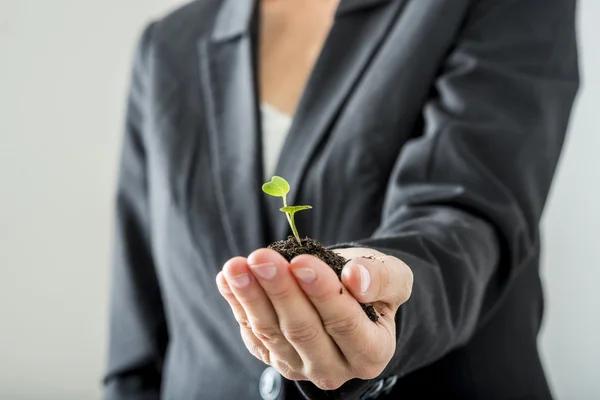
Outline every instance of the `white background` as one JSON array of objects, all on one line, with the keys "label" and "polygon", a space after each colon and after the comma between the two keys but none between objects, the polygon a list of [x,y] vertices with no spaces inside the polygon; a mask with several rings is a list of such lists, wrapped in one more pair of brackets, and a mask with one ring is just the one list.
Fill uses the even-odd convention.
[{"label": "white background", "polygon": [[[171,7],[177,0],[0,0],[0,400],[85,400],[98,398],[105,353],[112,202],[117,155],[119,150],[124,101],[133,47],[145,22]],[[571,132],[544,220],[545,253],[543,271],[547,295],[547,311],[541,345],[554,392],[559,399],[600,399],[600,173],[600,136],[596,127],[600,112],[600,0],[580,0],[580,43],[584,81],[571,127]]]}]

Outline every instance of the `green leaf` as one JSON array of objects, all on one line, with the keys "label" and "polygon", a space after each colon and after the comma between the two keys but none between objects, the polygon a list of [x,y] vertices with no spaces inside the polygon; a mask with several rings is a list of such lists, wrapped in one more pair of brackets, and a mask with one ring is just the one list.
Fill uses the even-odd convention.
[{"label": "green leaf", "polygon": [[294,235],[299,245],[302,246],[301,240],[295,225],[294,216],[296,212],[304,210],[311,209],[312,207],[307,205],[301,206],[287,206],[286,197],[290,190],[290,186],[286,180],[278,176],[273,176],[270,182],[263,183],[262,191],[269,195],[282,198],[284,207],[279,209],[286,214],[286,217]]},{"label": "green leaf", "polygon": [[275,197],[283,197],[287,195],[290,191],[290,187],[287,181],[282,178],[277,176],[273,176],[270,182],[263,184],[262,189],[265,193]]},{"label": "green leaf", "polygon": [[288,206],[280,208],[280,211],[287,213],[293,214],[299,211],[310,209],[312,209],[312,207],[308,205],[302,205],[300,206]]}]

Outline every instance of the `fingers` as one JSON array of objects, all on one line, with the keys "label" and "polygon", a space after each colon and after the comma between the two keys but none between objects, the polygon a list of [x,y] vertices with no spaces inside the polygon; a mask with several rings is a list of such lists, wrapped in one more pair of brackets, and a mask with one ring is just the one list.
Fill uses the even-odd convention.
[{"label": "fingers", "polygon": [[[247,316],[245,311],[233,293],[224,275],[223,271],[220,271],[216,277],[216,281],[218,289],[221,294],[226,300],[231,308],[233,313],[236,320],[240,326],[248,326],[249,324]],[[245,263],[245,259],[241,257],[237,257],[228,261],[228,263]]]},{"label": "fingers", "polygon": [[[374,304],[377,310],[386,304],[400,304],[408,298],[412,284],[412,274],[406,265],[394,258],[373,253],[376,258],[356,258],[344,268],[342,283],[331,268],[314,256],[305,255],[297,257],[290,263],[274,251],[261,248],[245,259],[240,257],[229,260],[217,277],[218,289],[229,303],[241,328],[243,341],[253,355],[276,368],[286,378],[294,380],[309,380],[322,389],[335,389],[351,378],[372,379],[379,376],[395,352],[395,333],[394,310],[374,324],[364,313],[357,300]],[[403,282],[405,290],[401,295],[398,280]]]},{"label": "fingers", "polygon": [[[218,289],[221,294],[226,300],[231,308],[235,318],[239,325],[242,338],[246,346],[251,353],[254,356],[265,363],[270,365],[270,353],[260,340],[254,336],[245,311],[231,290],[225,278],[223,271],[220,271],[216,277],[216,281]],[[245,259],[239,257],[228,262],[236,263],[246,263]]]},{"label": "fingers", "polygon": [[[325,263],[313,256],[303,255],[295,258],[291,263],[290,268],[297,278],[298,282],[319,313],[326,331],[334,340],[346,359],[355,376],[365,379],[371,379],[374,372],[369,366],[373,364],[381,364],[383,359],[387,363],[393,354],[393,350],[380,345],[389,342],[389,329],[384,329],[368,319],[358,302],[344,289],[340,295],[341,283],[333,270]],[[314,274],[316,278],[311,281],[302,279],[302,276]]]},{"label": "fingers", "polygon": [[[283,335],[299,354],[304,364],[306,376],[319,376],[343,362],[343,358],[333,340],[325,331],[320,316],[299,286],[289,270],[289,263],[278,253],[272,250],[261,249],[252,253],[248,258],[248,263],[254,276],[268,297],[279,319],[279,327]],[[306,280],[317,278],[309,273],[301,277]],[[339,280],[335,277],[339,290]]]},{"label": "fingers", "polygon": [[[287,378],[292,380],[291,371],[301,368],[303,364],[297,352],[280,331],[278,317],[269,299],[254,277],[247,264],[246,259],[238,257],[230,260],[223,266],[223,272],[225,279],[237,302],[242,308],[248,322],[247,324],[241,323],[242,335],[246,345],[256,346],[260,354],[260,348],[250,336],[254,336],[267,349],[269,354],[261,359],[278,369]],[[234,313],[239,312],[233,307],[237,307],[235,302],[231,302]]]},{"label": "fingers", "polygon": [[347,263],[342,272],[342,281],[356,299],[363,303],[367,303],[382,302],[394,313],[400,305],[407,301],[411,295],[413,282],[413,275],[411,270],[405,263],[394,257],[390,256],[378,256],[374,257],[358,257],[353,259]]}]

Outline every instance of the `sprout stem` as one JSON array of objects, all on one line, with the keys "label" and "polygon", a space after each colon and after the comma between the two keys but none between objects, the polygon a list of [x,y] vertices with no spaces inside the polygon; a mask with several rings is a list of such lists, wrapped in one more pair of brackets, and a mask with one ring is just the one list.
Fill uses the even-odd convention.
[{"label": "sprout stem", "polygon": [[302,246],[301,240],[298,232],[295,225],[293,215],[291,216],[288,214],[286,212],[286,215],[288,215],[288,219],[290,223],[293,233],[299,245]]},{"label": "sprout stem", "polygon": [[[300,246],[302,246],[301,239],[300,240],[299,234],[295,225],[295,220],[294,222],[293,213],[291,216],[290,213],[285,212],[289,224],[297,241]],[[287,207],[286,195],[283,196],[283,201],[284,207]]]}]

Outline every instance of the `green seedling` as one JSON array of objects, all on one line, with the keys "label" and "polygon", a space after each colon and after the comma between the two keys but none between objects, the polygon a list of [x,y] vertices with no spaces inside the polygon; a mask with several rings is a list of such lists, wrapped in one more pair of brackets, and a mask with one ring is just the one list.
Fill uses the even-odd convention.
[{"label": "green seedling", "polygon": [[270,182],[263,184],[262,189],[265,193],[274,197],[282,197],[284,206],[279,210],[285,213],[289,224],[296,239],[299,245],[302,245],[297,229],[295,225],[294,216],[296,212],[313,208],[307,205],[297,206],[287,206],[286,196],[290,190],[290,186],[286,180],[277,176],[273,176]]}]

